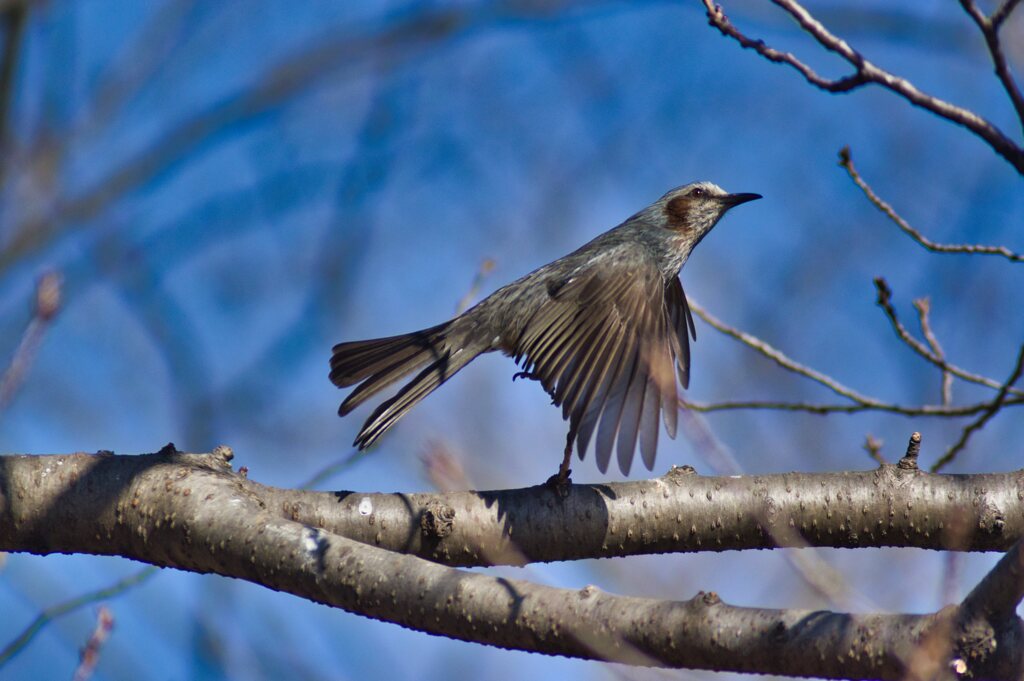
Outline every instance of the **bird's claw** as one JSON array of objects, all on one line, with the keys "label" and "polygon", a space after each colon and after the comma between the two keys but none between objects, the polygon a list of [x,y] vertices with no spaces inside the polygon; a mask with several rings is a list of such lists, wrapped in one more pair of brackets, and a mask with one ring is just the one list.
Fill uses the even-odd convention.
[{"label": "bird's claw", "polygon": [[566,469],[564,472],[561,470],[552,476],[545,482],[545,486],[551,488],[560,498],[564,499],[568,497],[572,485],[571,478],[571,470]]}]

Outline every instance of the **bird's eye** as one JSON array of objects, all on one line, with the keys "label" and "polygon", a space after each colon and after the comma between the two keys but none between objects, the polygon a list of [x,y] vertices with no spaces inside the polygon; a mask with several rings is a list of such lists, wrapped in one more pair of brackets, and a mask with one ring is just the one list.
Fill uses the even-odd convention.
[{"label": "bird's eye", "polygon": [[701,198],[705,197],[707,193],[705,189],[701,187],[696,187],[690,191],[690,196],[694,198]]}]

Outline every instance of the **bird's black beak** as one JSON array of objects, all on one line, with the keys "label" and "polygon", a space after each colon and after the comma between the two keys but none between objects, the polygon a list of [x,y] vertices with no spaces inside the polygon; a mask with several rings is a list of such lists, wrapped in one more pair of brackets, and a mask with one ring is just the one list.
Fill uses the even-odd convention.
[{"label": "bird's black beak", "polygon": [[736,193],[723,196],[719,199],[727,208],[731,208],[740,204],[763,198],[761,195],[754,193]]}]

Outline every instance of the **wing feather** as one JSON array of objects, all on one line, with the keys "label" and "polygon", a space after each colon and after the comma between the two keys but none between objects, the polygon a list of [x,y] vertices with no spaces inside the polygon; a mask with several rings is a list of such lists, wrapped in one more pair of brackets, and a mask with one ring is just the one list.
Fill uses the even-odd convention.
[{"label": "wing feather", "polygon": [[677,429],[677,379],[686,386],[689,379],[689,345],[692,320],[681,285],[676,277],[667,282],[655,268],[637,270],[608,259],[547,288],[550,296],[526,324],[511,353],[523,369],[539,380],[575,431],[577,452],[582,459],[593,437],[598,468],[604,473],[615,448],[620,469],[627,475],[639,440],[643,462],[650,469],[653,465],[659,434],[659,420],[663,420],[670,437],[674,437]]}]

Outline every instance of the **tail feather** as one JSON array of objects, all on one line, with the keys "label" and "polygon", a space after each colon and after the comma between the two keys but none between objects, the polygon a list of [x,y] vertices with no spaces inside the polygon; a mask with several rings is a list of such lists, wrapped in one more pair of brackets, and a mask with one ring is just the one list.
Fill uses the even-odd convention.
[{"label": "tail feather", "polygon": [[344,416],[375,395],[408,374],[427,365],[418,375],[391,398],[378,406],[363,426],[354,443],[363,450],[374,442],[417,403],[462,368],[480,352],[462,348],[461,344],[448,337],[450,322],[435,327],[399,336],[338,344],[333,349],[330,378],[339,387],[359,386],[340,404],[339,415]]},{"label": "tail feather", "polygon": [[440,358],[423,370],[394,396],[377,407],[363,426],[354,443],[360,450],[370,446],[416,404],[465,366],[479,353],[462,350],[453,352],[447,352]]},{"label": "tail feather", "polygon": [[432,353],[437,353],[439,345],[443,340],[448,324],[444,324],[408,334],[376,339],[341,343],[334,346],[332,351],[330,379],[337,387],[349,387],[386,368],[406,361],[421,354],[425,356],[419,363],[425,362]]}]

